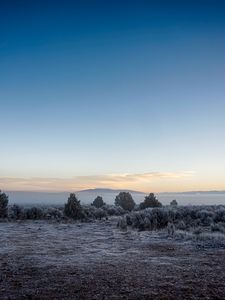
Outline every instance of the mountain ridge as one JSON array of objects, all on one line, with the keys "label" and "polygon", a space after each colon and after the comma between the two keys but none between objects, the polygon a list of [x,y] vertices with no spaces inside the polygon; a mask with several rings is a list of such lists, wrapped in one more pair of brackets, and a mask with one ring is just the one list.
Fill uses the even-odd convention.
[{"label": "mountain ridge", "polygon": [[135,194],[133,193],[138,194],[145,194],[144,192],[132,190],[126,189],[118,189],[102,188],[96,188],[92,189],[87,189],[78,191],[75,193],[91,192],[97,192],[102,193],[100,192],[106,193],[125,192],[129,192]]}]

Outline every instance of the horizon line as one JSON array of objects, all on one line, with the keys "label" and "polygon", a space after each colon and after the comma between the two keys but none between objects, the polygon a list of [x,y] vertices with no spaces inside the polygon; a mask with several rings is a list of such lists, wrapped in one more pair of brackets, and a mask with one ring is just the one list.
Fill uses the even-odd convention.
[{"label": "horizon line", "polygon": [[25,193],[41,193],[52,194],[71,193],[77,193],[89,191],[103,190],[120,191],[125,191],[143,194],[148,194],[152,193],[157,194],[173,194],[192,193],[205,193],[220,192],[224,192],[225,194],[225,187],[224,189],[200,190],[194,190],[174,191],[152,191],[148,192],[135,190],[128,189],[124,189],[102,188],[90,188],[86,189],[73,191],[68,191],[64,190],[60,191],[50,190],[7,190],[0,189],[1,192],[5,193],[10,192],[14,192],[14,193],[18,192]]}]

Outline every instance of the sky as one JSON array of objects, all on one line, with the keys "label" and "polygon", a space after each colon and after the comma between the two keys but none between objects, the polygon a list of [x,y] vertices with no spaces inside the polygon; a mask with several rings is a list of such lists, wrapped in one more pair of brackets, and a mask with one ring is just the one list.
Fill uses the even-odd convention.
[{"label": "sky", "polygon": [[225,189],[225,1],[214,0],[178,1],[115,1],[84,0],[80,1],[60,1],[0,0],[0,189],[4,190],[73,191],[95,187],[133,189],[149,192]]}]

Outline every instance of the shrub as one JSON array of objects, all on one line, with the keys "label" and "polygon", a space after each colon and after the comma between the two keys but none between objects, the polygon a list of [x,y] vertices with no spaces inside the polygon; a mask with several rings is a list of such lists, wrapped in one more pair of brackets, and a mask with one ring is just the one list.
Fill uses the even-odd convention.
[{"label": "shrub", "polygon": [[127,228],[127,223],[125,218],[123,217],[119,219],[117,223],[117,227],[119,227],[121,229],[126,230]]},{"label": "shrub", "polygon": [[170,202],[170,206],[175,207],[179,206],[178,205],[177,200],[175,199]]},{"label": "shrub", "polygon": [[104,209],[106,211],[107,215],[112,216],[121,216],[125,214],[126,212],[122,207],[113,205],[105,205],[101,208]]},{"label": "shrub", "polygon": [[160,208],[154,208],[152,211],[152,215],[154,222],[154,228],[156,229],[160,229],[166,227],[168,224],[168,213],[166,209]]},{"label": "shrub", "polygon": [[155,193],[150,193],[149,195],[145,197],[145,200],[141,203],[140,204],[140,209],[150,208],[157,207],[162,207],[162,205],[159,201],[154,194]]},{"label": "shrub", "polygon": [[93,213],[94,217],[97,219],[101,220],[103,218],[107,218],[107,214],[106,211],[101,208],[95,208],[94,212]]},{"label": "shrub", "polygon": [[202,209],[197,212],[197,216],[200,220],[201,225],[205,226],[209,226],[212,222],[213,224],[213,214],[214,216],[213,212],[207,209]]},{"label": "shrub", "polygon": [[26,219],[42,219],[44,216],[43,210],[41,208],[37,207],[34,207],[30,208],[25,209],[25,211],[24,211]]},{"label": "shrub", "polygon": [[176,223],[176,228],[179,230],[187,230],[188,228],[188,227],[183,220],[179,220],[177,224]]},{"label": "shrub", "polygon": [[214,216],[214,221],[217,222],[225,222],[225,208],[223,207],[218,207],[220,208],[216,209]]},{"label": "shrub", "polygon": [[93,202],[92,205],[96,207],[97,208],[99,208],[105,205],[105,204],[102,197],[101,196],[97,196]]},{"label": "shrub", "polygon": [[0,218],[6,218],[8,215],[8,196],[4,193],[1,192],[1,189],[0,191]]},{"label": "shrub", "polygon": [[221,222],[215,224],[211,224],[211,231],[214,232],[220,232],[225,234],[225,224]]},{"label": "shrub", "polygon": [[167,227],[168,235],[168,236],[173,237],[174,237],[176,229],[175,228],[174,224],[169,222]]},{"label": "shrub", "polygon": [[60,209],[52,207],[47,208],[44,212],[44,218],[49,219],[54,219],[58,220],[62,219],[63,215],[63,213]]},{"label": "shrub", "polygon": [[10,209],[9,212],[10,212],[9,214],[10,218],[18,220],[16,219],[24,219],[25,217],[24,211],[23,207],[22,207],[18,205],[14,204]]},{"label": "shrub", "polygon": [[115,203],[116,206],[120,206],[125,210],[132,211],[135,206],[135,203],[130,193],[128,192],[120,192],[119,195],[116,196]]},{"label": "shrub", "polygon": [[64,212],[65,216],[70,217],[68,218],[78,219],[82,217],[82,208],[79,200],[77,199],[75,194],[73,193],[71,193],[69,197],[67,202],[64,207]]}]

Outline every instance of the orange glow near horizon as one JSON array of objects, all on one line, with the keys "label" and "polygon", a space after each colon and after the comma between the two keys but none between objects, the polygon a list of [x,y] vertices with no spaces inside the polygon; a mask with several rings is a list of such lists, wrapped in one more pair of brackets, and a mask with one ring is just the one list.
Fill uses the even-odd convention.
[{"label": "orange glow near horizon", "polygon": [[135,190],[147,193],[151,191],[156,192],[177,192],[201,190],[203,191],[212,190],[224,190],[225,186],[224,181],[213,181],[208,178],[203,178],[199,179],[193,172],[182,172],[172,173],[166,172],[162,173],[158,172],[148,172],[150,173],[134,174],[109,174],[103,175],[79,176],[72,178],[40,178],[42,177],[28,178],[0,177],[0,186],[3,191],[38,191],[49,192],[78,191],[86,189],[102,188],[121,189],[128,189]]}]

